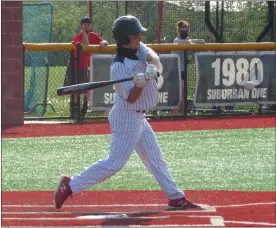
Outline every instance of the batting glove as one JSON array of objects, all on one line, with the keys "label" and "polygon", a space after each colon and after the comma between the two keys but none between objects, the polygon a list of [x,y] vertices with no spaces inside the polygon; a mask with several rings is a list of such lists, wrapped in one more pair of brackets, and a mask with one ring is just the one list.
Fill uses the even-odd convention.
[{"label": "batting glove", "polygon": [[148,64],[147,68],[145,72],[145,79],[148,80],[156,79],[157,78],[159,74],[158,75],[158,71],[155,65],[151,64]]},{"label": "batting glove", "polygon": [[147,82],[145,78],[145,73],[140,73],[134,76],[134,82],[136,86],[136,87],[140,88],[144,88],[147,83]]}]

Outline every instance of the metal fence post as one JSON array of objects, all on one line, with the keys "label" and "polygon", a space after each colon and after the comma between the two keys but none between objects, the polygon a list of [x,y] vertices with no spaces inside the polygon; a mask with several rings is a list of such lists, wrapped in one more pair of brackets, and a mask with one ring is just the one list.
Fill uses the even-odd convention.
[{"label": "metal fence post", "polygon": [[[274,9],[274,2],[267,1],[268,7],[268,24],[265,25],[263,30],[259,35],[256,40],[256,42],[261,42],[262,40],[269,31],[272,27],[273,29],[273,25]],[[263,107],[263,105],[259,105],[258,107],[258,111],[257,111],[260,116],[263,112],[262,113]]]},{"label": "metal fence post", "polygon": [[[213,26],[211,22],[210,15],[210,1],[205,1],[205,22],[207,26],[210,31],[214,36],[216,40],[216,42],[223,43],[224,41],[220,34],[218,32]],[[221,107],[219,106],[214,106],[213,109],[216,110],[217,113],[221,113]],[[217,6],[217,12],[216,17],[217,15],[216,22],[217,26],[219,25],[218,18],[219,14],[218,13],[218,3]]]},{"label": "metal fence post", "polygon": [[[75,62],[74,49],[70,51],[70,57],[69,62],[67,67],[71,70],[72,80],[71,78],[71,84],[75,83]],[[70,97],[70,116],[74,121],[75,112],[76,106],[75,108],[74,100],[74,96],[73,93]],[[73,40],[71,43],[74,45],[74,44]],[[71,69],[69,67],[71,63]]]},{"label": "metal fence post", "polygon": [[188,97],[188,93],[187,88],[188,90],[187,81],[188,76],[187,78],[188,66],[188,52],[186,51],[184,51],[184,76],[183,74],[184,78],[183,79],[184,83],[184,87],[182,91],[184,99],[183,115],[185,119],[187,117],[188,101],[187,95]]},{"label": "metal fence post", "polygon": [[[77,62],[77,74],[75,78],[76,78],[75,83],[78,84],[79,84],[80,67],[80,56],[82,51],[82,47],[80,43],[78,41],[77,46],[77,54],[76,58]],[[80,118],[80,94],[77,94],[77,107],[76,111],[77,111],[75,116],[75,120],[76,122],[80,122],[81,121]]]}]

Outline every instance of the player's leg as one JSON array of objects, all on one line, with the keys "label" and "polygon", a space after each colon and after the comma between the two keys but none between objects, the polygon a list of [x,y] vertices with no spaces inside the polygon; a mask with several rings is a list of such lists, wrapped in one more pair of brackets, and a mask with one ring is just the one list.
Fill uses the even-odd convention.
[{"label": "player's leg", "polygon": [[156,140],[156,136],[151,127],[145,119],[144,130],[141,136],[139,141],[136,146],[135,149],[139,156],[142,160],[145,165],[149,170],[155,178],[165,192],[168,197],[172,199],[181,198],[179,197],[184,197],[184,192],[178,188],[175,182],[171,176],[165,162],[164,161],[162,153],[158,144]]},{"label": "player's leg", "polygon": [[170,174],[168,168],[165,163],[159,146],[157,143],[155,134],[150,126],[145,119],[144,130],[139,141],[136,146],[135,149],[145,165],[154,177],[169,198],[169,203],[168,208],[170,209],[199,208],[199,207],[186,199],[183,191],[179,189]]},{"label": "player's leg", "polygon": [[[109,117],[112,133],[110,152],[109,156],[105,159],[97,162],[93,164],[78,175],[63,178],[59,185],[55,194],[54,200],[56,208],[60,208],[64,202],[70,194],[75,194],[92,186],[104,181],[113,175],[121,169],[125,164],[129,158],[135,147],[142,133],[143,129],[143,125],[139,124],[141,122],[138,115],[125,115],[124,112],[117,112],[111,111]],[[65,194],[63,193],[65,190]]]},{"label": "player's leg", "polygon": [[70,186],[73,194],[75,194],[90,187],[95,185],[104,181],[119,171],[125,164],[128,160],[135,146],[137,138],[137,132],[132,132],[126,133],[128,134],[123,134],[119,132],[112,133],[111,140],[110,155],[105,159],[97,162],[93,164],[78,175],[71,176]]}]

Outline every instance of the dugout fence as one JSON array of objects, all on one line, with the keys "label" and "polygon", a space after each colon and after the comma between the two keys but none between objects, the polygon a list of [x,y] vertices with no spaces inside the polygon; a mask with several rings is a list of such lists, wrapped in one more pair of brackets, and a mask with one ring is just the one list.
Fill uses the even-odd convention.
[{"label": "dugout fence", "polygon": [[[51,118],[70,119],[69,108],[69,97],[57,97],[55,93],[56,88],[63,84],[64,76],[67,62],[70,57],[70,48],[61,50],[58,50],[60,43],[70,44],[72,38],[77,31],[79,26],[79,19],[83,16],[89,13],[93,21],[93,29],[111,43],[114,43],[110,30],[112,23],[118,16],[126,14],[131,14],[138,17],[142,24],[148,27],[148,31],[144,38],[144,43],[155,43],[168,44],[172,42],[176,34],[175,27],[176,20],[185,19],[189,21],[191,29],[190,34],[191,38],[202,38],[208,43],[222,43],[267,42],[275,42],[276,26],[275,2],[265,2],[261,1],[252,3],[248,2],[218,1],[195,2],[187,1],[180,2],[168,1],[151,1],[147,2],[121,1],[91,1],[89,2],[71,2],[71,4],[65,4],[62,2],[52,2],[53,16],[52,42],[58,43],[57,46],[46,47],[52,50],[39,51],[40,55],[48,55],[48,65],[42,75],[49,75],[47,81],[44,76],[35,78],[44,87],[36,91],[35,97],[40,97],[42,105],[28,110],[25,115],[26,119],[33,118]],[[186,113],[182,112],[178,117],[188,116],[213,115],[252,114],[273,113],[276,108],[272,105],[247,105],[195,107],[193,103],[196,80],[195,50],[189,50],[186,52],[187,76],[186,91],[187,102]],[[149,115],[162,118],[174,116],[171,111],[164,110],[159,112],[150,112]],[[91,110],[86,117],[89,118],[106,118],[107,112],[95,111]],[[170,50],[159,51],[160,54],[169,54]],[[57,11],[62,8],[65,12],[71,12],[65,16],[61,11]],[[26,61],[27,52],[32,53],[36,51],[27,51],[24,53]],[[57,24],[62,24],[62,29],[58,29]],[[24,39],[25,42],[40,42],[38,41],[30,41]],[[25,103],[27,97],[25,88]],[[25,74],[27,66],[25,61]],[[67,38],[64,34],[68,34]],[[87,6],[90,6],[89,11]]]},{"label": "dugout fence", "polygon": [[[170,57],[172,51],[194,51],[197,57],[197,76],[202,77],[197,79],[197,87],[193,86],[193,99],[189,100],[189,93],[185,93],[185,104],[183,112],[176,114],[170,109],[165,108],[170,106],[171,102],[175,105],[175,101],[180,102],[179,97],[175,96],[169,101],[172,91],[177,90],[180,80],[173,84],[173,80],[180,78],[180,71],[171,73],[173,69],[171,63],[167,64],[166,71],[164,74],[168,74],[167,82],[169,90],[160,95],[160,98],[164,104],[162,108],[158,108],[154,110],[149,110],[147,114],[149,118],[185,118],[191,116],[226,115],[243,114],[251,114],[258,115],[275,113],[275,110],[260,110],[258,104],[263,104],[272,105],[276,103],[275,67],[276,53],[276,42],[262,42],[264,43],[253,42],[249,43],[228,43],[218,44],[214,43],[181,45],[179,44],[148,44],[148,46],[161,53],[167,53]],[[26,50],[39,52],[44,51],[72,51],[73,45],[69,43],[61,44],[37,44],[25,43],[24,45]],[[78,61],[81,51],[89,51],[95,54],[93,58],[97,58],[98,54],[112,56],[116,49],[115,45],[110,45],[102,49],[95,45],[88,45],[83,47],[78,43],[79,53],[74,61]],[[90,111],[83,119],[80,114],[81,102],[81,98],[79,97],[78,113],[72,118],[78,122],[84,119],[106,119],[108,114],[108,109],[101,110],[94,108],[93,103],[90,107]],[[254,94],[247,97],[246,87],[242,84],[247,81],[256,81]],[[230,104],[233,108],[230,110],[208,112],[204,105],[208,108],[222,104],[224,107]],[[67,110],[69,110],[69,96],[63,96],[59,97],[55,94],[52,94],[56,100],[61,100],[65,104],[67,101]],[[105,65],[93,64],[92,72],[102,68],[109,69],[110,64]],[[200,64],[200,54],[203,55],[209,54],[208,60],[212,58],[214,59],[206,65],[206,59]],[[220,96],[226,96],[225,93],[235,94],[224,102],[220,102]],[[210,93],[209,98],[197,100],[202,94],[206,94]],[[61,117],[53,115],[51,118],[57,119],[58,118],[70,118],[68,114]],[[56,86],[53,91],[62,86],[63,79]],[[97,81],[105,78],[99,73]],[[216,81],[216,71],[220,75],[217,83]],[[189,87],[188,73],[185,83]],[[99,100],[106,98],[105,95],[100,96]],[[204,74],[206,68],[207,73],[207,67],[210,73]],[[215,65],[219,59],[222,63]],[[104,76],[109,78],[108,71]],[[78,73],[78,68],[75,72],[75,77]],[[167,59],[163,64],[171,61]],[[242,104],[243,110],[238,106]],[[160,54],[161,60],[164,54]],[[113,99],[109,99],[111,105]],[[256,104],[252,106],[248,106],[248,104]],[[32,116],[26,119],[34,119]],[[208,103],[211,98],[212,103]],[[216,67],[220,67],[218,71]],[[219,93],[223,95],[215,95]],[[200,103],[200,108],[197,107]]]}]

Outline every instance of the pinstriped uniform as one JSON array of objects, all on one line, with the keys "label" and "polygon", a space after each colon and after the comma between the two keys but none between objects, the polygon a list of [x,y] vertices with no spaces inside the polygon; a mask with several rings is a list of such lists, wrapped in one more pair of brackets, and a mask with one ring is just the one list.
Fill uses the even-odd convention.
[{"label": "pinstriped uniform", "polygon": [[[145,165],[169,198],[174,199],[184,197],[184,192],[178,189],[176,184],[170,175],[165,163],[159,146],[157,143],[155,134],[145,117],[145,114],[139,111],[153,108],[158,103],[158,90],[155,80],[150,80],[144,88],[139,98],[132,104],[126,101],[129,95],[130,90],[136,85],[131,81],[115,84],[115,88],[114,105],[109,114],[109,121],[112,133],[110,151],[109,156],[105,159],[97,162],[89,167],[80,174],[71,177],[70,186],[72,190],[73,194],[75,194],[94,185],[106,180],[120,170],[128,160],[134,150],[135,150]],[[114,80],[126,78],[145,71],[147,67],[146,62],[139,59],[135,55],[127,56],[122,56],[118,54],[115,58],[111,67],[111,79]]]}]

